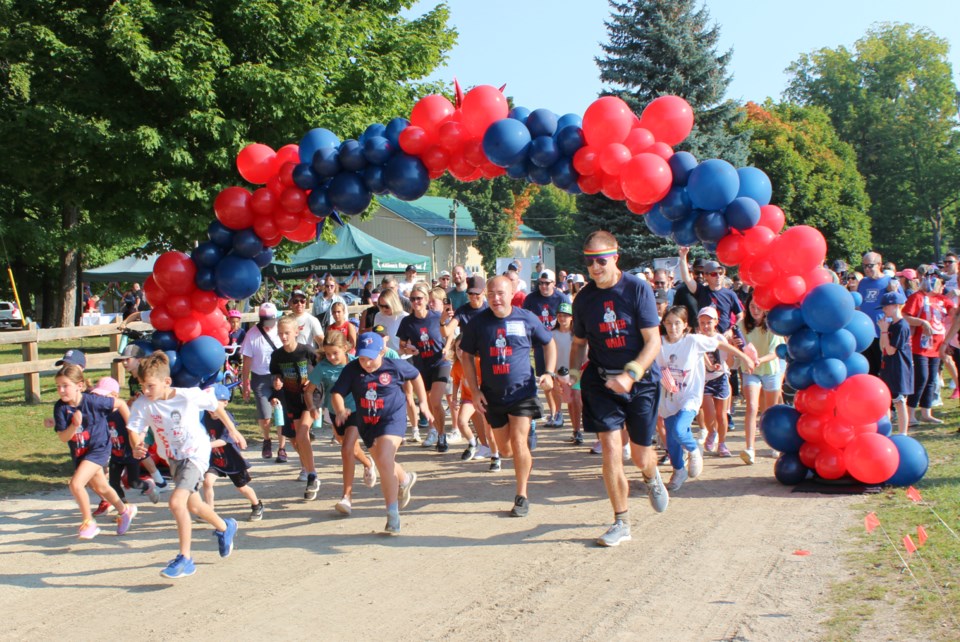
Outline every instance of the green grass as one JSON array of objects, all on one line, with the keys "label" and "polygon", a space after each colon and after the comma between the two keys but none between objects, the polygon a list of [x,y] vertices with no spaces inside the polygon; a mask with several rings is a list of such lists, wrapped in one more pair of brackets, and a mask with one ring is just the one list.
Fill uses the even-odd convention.
[{"label": "green grass", "polygon": [[[87,353],[109,352],[109,337],[89,337],[77,339],[43,342],[38,345],[38,359],[48,359],[62,356],[66,350],[72,348],[79,349]],[[21,344],[8,344],[0,346],[0,363],[11,363],[23,361]]]}]

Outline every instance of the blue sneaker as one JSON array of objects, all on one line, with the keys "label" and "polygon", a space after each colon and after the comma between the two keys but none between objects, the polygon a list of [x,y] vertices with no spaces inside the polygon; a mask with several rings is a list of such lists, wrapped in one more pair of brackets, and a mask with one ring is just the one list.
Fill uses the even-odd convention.
[{"label": "blue sneaker", "polygon": [[160,572],[161,576],[172,579],[175,579],[192,575],[196,572],[196,568],[192,559],[184,557],[182,554],[178,554],[175,558],[168,563],[167,567]]},{"label": "blue sneaker", "polygon": [[528,446],[530,451],[534,451],[537,447],[536,421],[531,421],[531,425],[530,430],[528,436]]},{"label": "blue sneaker", "polygon": [[222,532],[217,530],[216,534],[218,539],[219,553],[221,557],[228,557],[231,553],[233,549],[234,540],[238,527],[236,520],[232,518],[225,519],[226,526],[226,530]]}]

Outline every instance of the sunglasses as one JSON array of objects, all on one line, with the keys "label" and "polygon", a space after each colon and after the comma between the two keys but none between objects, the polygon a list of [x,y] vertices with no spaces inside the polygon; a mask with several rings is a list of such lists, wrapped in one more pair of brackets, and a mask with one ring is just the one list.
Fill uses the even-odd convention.
[{"label": "sunglasses", "polygon": [[710,272],[709,275],[715,277],[721,276],[724,274],[721,272]]},{"label": "sunglasses", "polygon": [[382,310],[389,310],[391,309],[390,305],[386,304],[381,304],[377,306]]},{"label": "sunglasses", "polygon": [[871,268],[876,267],[877,264],[875,263],[865,263],[861,265],[865,268]]},{"label": "sunglasses", "polygon": [[665,281],[654,281],[654,284],[658,286],[663,286],[667,285],[667,282]]},{"label": "sunglasses", "polygon": [[958,262],[955,260],[946,260],[942,262],[945,264],[954,264]]},{"label": "sunglasses", "polygon": [[550,281],[538,281],[538,285],[541,286],[550,285],[554,282]]},{"label": "sunglasses", "polygon": [[585,265],[589,268],[595,263],[604,268],[613,257],[598,257],[600,258],[585,257]]},{"label": "sunglasses", "polygon": [[304,304],[306,303],[306,299],[300,298],[294,298],[296,299],[291,299],[291,304]]},{"label": "sunglasses", "polygon": [[422,297],[409,297],[409,299],[411,302],[418,301],[423,301],[424,299],[424,297],[420,296]]}]

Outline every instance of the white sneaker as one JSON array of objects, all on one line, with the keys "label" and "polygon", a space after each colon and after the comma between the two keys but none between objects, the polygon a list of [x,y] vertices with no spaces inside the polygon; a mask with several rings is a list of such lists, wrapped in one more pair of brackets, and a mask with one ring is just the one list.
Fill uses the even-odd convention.
[{"label": "white sneaker", "polygon": [[377,482],[377,471],[375,465],[371,465],[370,467],[364,467],[363,478],[363,483],[366,487],[371,488],[375,487]]},{"label": "white sneaker", "polygon": [[341,514],[346,516],[350,516],[352,512],[352,508],[350,500],[345,497],[338,502],[335,506],[336,511]]},{"label": "white sneaker", "polygon": [[753,449],[745,449],[740,452],[740,457],[746,464],[751,465],[755,463],[755,454]]},{"label": "white sneaker", "polygon": [[489,447],[485,445],[479,445],[476,452],[473,457],[474,460],[481,459],[486,459],[490,457],[491,451]]},{"label": "white sneaker", "polygon": [[306,470],[305,469],[301,469],[298,476],[297,481],[304,482],[308,481],[308,474]]},{"label": "white sneaker", "polygon": [[623,446],[623,458],[626,460],[630,460],[631,456],[631,452],[629,444]]},{"label": "white sneaker", "polygon": [[666,486],[667,490],[671,492],[678,490],[689,477],[688,471],[685,468],[681,469],[675,469],[672,474],[670,480]]},{"label": "white sneaker", "polygon": [[411,435],[407,440],[408,443],[421,443],[422,439],[420,433],[418,429],[414,429]]},{"label": "white sneaker", "polygon": [[462,439],[459,431],[455,431],[451,432],[446,432],[445,434],[448,444],[452,444],[459,443]]},{"label": "white sneaker", "polygon": [[698,477],[702,473],[703,467],[703,456],[699,448],[688,453],[687,470],[688,470],[689,478],[694,479]]},{"label": "white sneaker", "polygon": [[599,440],[595,442],[590,451],[593,454],[602,454],[602,444]]},{"label": "white sneaker", "polygon": [[437,430],[431,428],[426,439],[424,439],[422,443],[422,447],[428,448],[436,446],[439,440],[439,436]]}]

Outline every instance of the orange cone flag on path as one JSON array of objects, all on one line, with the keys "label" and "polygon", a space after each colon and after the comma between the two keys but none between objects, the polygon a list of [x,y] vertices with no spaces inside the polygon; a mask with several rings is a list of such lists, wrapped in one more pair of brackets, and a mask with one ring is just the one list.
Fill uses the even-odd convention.
[{"label": "orange cone flag on path", "polygon": [[905,535],[903,539],[903,543],[907,552],[912,554],[918,550],[916,546],[909,535]]},{"label": "orange cone flag on path", "polygon": [[880,521],[874,512],[871,512],[866,515],[864,519],[865,528],[867,533],[872,533],[873,530],[880,525]]},{"label": "orange cone flag on path", "polygon": [[923,546],[927,539],[927,533],[922,525],[918,525],[917,530],[918,540],[919,546]]},{"label": "orange cone flag on path", "polygon": [[914,486],[909,486],[906,492],[906,496],[912,501],[916,503],[923,501],[920,493]]}]

